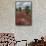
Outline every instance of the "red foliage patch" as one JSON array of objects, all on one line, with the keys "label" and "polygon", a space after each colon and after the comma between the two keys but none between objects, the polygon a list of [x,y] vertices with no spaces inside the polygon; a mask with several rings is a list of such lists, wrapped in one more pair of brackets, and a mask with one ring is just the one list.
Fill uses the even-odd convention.
[{"label": "red foliage patch", "polygon": [[16,15],[16,25],[32,25],[32,18],[24,12],[17,12]]}]

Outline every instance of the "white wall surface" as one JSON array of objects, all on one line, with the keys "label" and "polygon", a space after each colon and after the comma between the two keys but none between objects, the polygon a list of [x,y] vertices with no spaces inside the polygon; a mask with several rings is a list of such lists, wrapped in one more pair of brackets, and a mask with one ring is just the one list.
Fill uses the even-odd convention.
[{"label": "white wall surface", "polygon": [[[0,0],[0,32],[12,32],[15,33],[15,38],[16,38],[16,40],[22,40],[22,39],[27,39],[29,43],[30,41],[33,41],[34,38],[37,38],[40,39],[41,36],[46,36],[46,0],[29,0],[29,1],[32,1],[32,26],[17,26],[15,25],[15,0]],[[22,0],[16,0],[16,1],[22,1]],[[25,0],[25,1],[28,1],[28,0]],[[24,0],[23,1],[24,1]]]}]

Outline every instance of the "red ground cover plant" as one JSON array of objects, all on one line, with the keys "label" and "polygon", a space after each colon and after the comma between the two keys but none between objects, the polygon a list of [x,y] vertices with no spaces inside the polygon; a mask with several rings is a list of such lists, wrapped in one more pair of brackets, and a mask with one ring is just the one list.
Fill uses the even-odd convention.
[{"label": "red ground cover plant", "polygon": [[28,14],[28,15],[24,12],[17,12],[16,15],[16,25],[32,25],[32,18],[31,14]]}]

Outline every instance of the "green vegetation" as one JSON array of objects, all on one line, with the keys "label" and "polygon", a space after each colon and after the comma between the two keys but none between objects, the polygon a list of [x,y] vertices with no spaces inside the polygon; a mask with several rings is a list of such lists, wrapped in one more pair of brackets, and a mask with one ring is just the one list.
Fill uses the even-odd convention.
[{"label": "green vegetation", "polygon": [[30,11],[29,6],[26,6],[25,9],[26,14],[29,14]]},{"label": "green vegetation", "polygon": [[20,12],[22,10],[20,6],[19,9]]}]

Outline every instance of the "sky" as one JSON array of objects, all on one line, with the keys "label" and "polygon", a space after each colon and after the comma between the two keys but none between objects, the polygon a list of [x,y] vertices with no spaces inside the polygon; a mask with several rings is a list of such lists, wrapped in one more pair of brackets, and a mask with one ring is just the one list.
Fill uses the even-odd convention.
[{"label": "sky", "polygon": [[20,1],[16,2],[16,8],[22,7],[20,8],[24,9],[25,6],[30,6],[30,8],[32,4],[31,3],[31,2]]}]

